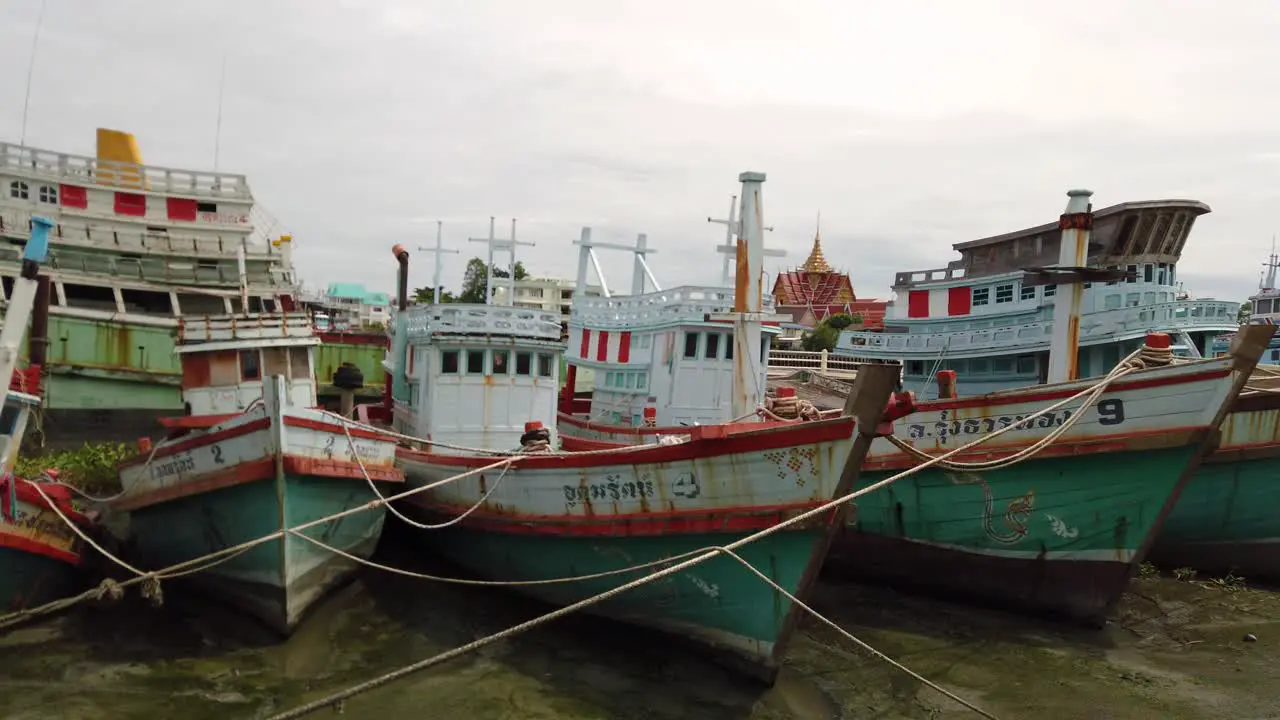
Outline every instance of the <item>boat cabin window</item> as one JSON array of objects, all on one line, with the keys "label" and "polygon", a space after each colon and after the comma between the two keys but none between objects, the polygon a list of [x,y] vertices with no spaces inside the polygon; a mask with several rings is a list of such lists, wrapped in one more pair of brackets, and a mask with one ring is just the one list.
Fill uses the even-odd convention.
[{"label": "boat cabin window", "polygon": [[63,283],[65,301],[68,307],[102,310],[112,312],[118,312],[114,290],[109,287],[82,285]]},{"label": "boat cabin window", "polygon": [[1113,309],[1117,309],[1121,307],[1121,295],[1117,294],[1108,294],[1104,300],[1104,309],[1110,310]]},{"label": "boat cabin window", "polygon": [[1254,312],[1258,314],[1268,314],[1272,312],[1273,303],[1273,299],[1259,299],[1255,301]]},{"label": "boat cabin window", "polygon": [[1131,284],[1136,283],[1139,276],[1139,269],[1138,265],[1127,265],[1127,271],[1130,275],[1125,282]]},{"label": "boat cabin window", "polygon": [[650,348],[652,340],[652,335],[648,333],[645,333],[638,336],[637,341],[637,349],[646,349]]},{"label": "boat cabin window", "polygon": [[920,376],[925,373],[923,361],[917,360],[908,360],[907,365],[906,374],[914,376]]},{"label": "boat cabin window", "polygon": [[686,332],[685,337],[683,357],[686,359],[696,359],[698,354],[699,336],[700,333],[694,332]]},{"label": "boat cabin window", "polygon": [[[125,312],[142,314],[172,316],[174,313],[170,293],[144,290],[122,289],[121,293],[125,308]],[[68,294],[68,302],[70,305],[70,298]],[[223,312],[220,308],[217,312]]]},{"label": "boat cabin window", "polygon": [[1136,307],[1140,305],[1140,293],[1127,293],[1125,299],[1125,303],[1126,307]]},{"label": "boat cabin window", "polygon": [[1154,281],[1154,266],[1150,264],[1143,264],[1143,276],[1145,282],[1150,283]]},{"label": "boat cabin window", "polygon": [[311,375],[310,348],[305,347],[293,347],[288,349],[291,373],[291,377],[295,380],[304,379],[309,379]]},{"label": "boat cabin window", "polygon": [[52,204],[58,204],[58,192],[57,188],[53,186],[44,185],[39,187],[39,201],[43,203]]},{"label": "boat cabin window", "polygon": [[1052,297],[1056,295],[1056,284],[1050,284],[1044,286],[1043,296],[1047,298],[1048,297]]},{"label": "boat cabin window", "polygon": [[515,374],[519,376],[528,376],[532,375],[532,353],[528,352],[517,352],[515,363]]},{"label": "boat cabin window", "polygon": [[707,333],[704,357],[709,360],[715,360],[719,359],[719,350],[721,335],[718,333]]},{"label": "boat cabin window", "polygon": [[441,374],[459,374],[459,350],[441,350]]},{"label": "boat cabin window", "polygon": [[763,365],[767,366],[771,338],[767,335],[761,338],[761,345],[760,358]]},{"label": "boat cabin window", "polygon": [[553,366],[554,356],[550,353],[539,353],[538,358],[538,376],[550,378],[553,374]]},{"label": "boat cabin window", "polygon": [[1013,284],[1005,284],[996,286],[995,300],[997,304],[1009,303],[1013,301]]},{"label": "boat cabin window", "polygon": [[1037,360],[1036,356],[1025,355],[1017,357],[1017,372],[1020,374],[1031,374],[1036,372],[1037,368]]},{"label": "boat cabin window", "polygon": [[262,367],[262,375],[269,376],[286,375],[289,360],[288,357],[288,348],[265,348],[261,351]]},{"label": "boat cabin window", "polygon": [[10,182],[10,197],[16,199],[29,199],[29,190],[28,186],[25,182],[17,181]]},{"label": "boat cabin window", "polygon": [[467,366],[466,370],[468,374],[473,374],[480,375],[484,374],[485,366],[484,358],[485,352],[482,350],[476,350],[467,350]]},{"label": "boat cabin window", "polygon": [[1036,287],[1024,285],[1020,289],[1020,300],[1034,300],[1036,297]]},{"label": "boat cabin window", "polygon": [[732,360],[734,356],[734,342],[731,336],[728,343],[726,343],[724,359],[728,360]]},{"label": "boat cabin window", "polygon": [[261,371],[258,350],[254,349],[252,350],[244,350],[239,352],[241,375],[241,381],[261,380]]},{"label": "boat cabin window", "polygon": [[3,293],[3,297],[7,299],[11,298],[13,291],[15,279],[11,277],[6,276],[1,278],[0,279],[0,286],[2,286]]},{"label": "boat cabin window", "polygon": [[985,287],[981,288],[974,288],[972,291],[972,295],[971,306],[986,306],[989,302],[990,289]]},{"label": "boat cabin window", "polygon": [[185,293],[178,293],[177,298],[181,313],[185,315],[214,315],[227,313],[223,297]]},{"label": "boat cabin window", "polygon": [[505,350],[492,350],[491,355],[492,369],[491,374],[496,375],[504,375],[508,374],[510,370],[509,357],[509,352]]}]

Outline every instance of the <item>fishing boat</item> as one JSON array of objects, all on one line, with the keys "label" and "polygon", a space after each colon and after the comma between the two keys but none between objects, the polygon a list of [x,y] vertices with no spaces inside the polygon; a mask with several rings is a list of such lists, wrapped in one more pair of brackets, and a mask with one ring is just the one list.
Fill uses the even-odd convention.
[{"label": "fishing boat", "polygon": [[40,216],[33,217],[31,237],[22,249],[22,265],[7,294],[3,328],[0,332],[0,377],[11,378],[0,417],[0,610],[16,611],[33,607],[70,593],[74,587],[82,557],[80,539],[66,522],[88,527],[91,521],[73,501],[67,488],[54,483],[21,479],[12,474],[32,412],[40,405],[41,366],[14,369],[37,297],[37,274],[46,258],[51,221]]},{"label": "fishing boat", "polygon": [[[485,577],[525,583],[514,589],[561,607],[612,589],[710,546],[722,546],[821,505],[840,489],[844,468],[858,469],[867,445],[849,417],[801,425],[755,423],[690,427],[684,441],[601,454],[554,453],[559,361],[564,351],[557,314],[508,306],[448,304],[409,308],[402,313],[394,347],[400,349],[393,416],[399,431],[431,441],[427,449],[400,448],[396,456],[411,488],[433,487],[409,497],[404,507],[430,549]],[[681,635],[717,650],[747,672],[772,682],[802,610],[731,558],[719,557],[589,606],[585,611]],[[762,243],[759,222],[762,173],[743,173],[742,217],[748,218],[738,261],[740,283],[723,342],[734,344],[741,370],[733,382],[733,408],[755,407],[759,402],[762,324],[773,320],[763,305],[759,285]],[[745,545],[740,552],[747,562],[803,601],[814,581],[840,518],[826,514]],[[875,427],[890,395],[891,378],[866,394],[878,406],[866,432]],[[721,307],[700,299],[704,313]]]},{"label": "fishing boat", "polygon": [[[1045,383],[1059,289],[1053,278],[1035,275],[1044,282],[1026,282],[1024,270],[1058,264],[1058,222],[953,245],[961,257],[944,268],[896,273],[892,289],[894,296],[883,332],[843,331],[834,352],[854,359],[892,359],[904,361],[904,384],[925,399],[937,398],[933,380],[939,370],[955,371],[961,397]],[[1178,281],[1177,265],[1197,218],[1211,211],[1208,205],[1191,199],[1125,202],[1092,212],[1091,243],[1084,257],[1071,262],[1090,274],[1081,287],[1076,365],[1081,377],[1104,374],[1125,356],[1141,346],[1148,332],[1165,332],[1173,338],[1173,354],[1191,358],[1207,356],[1211,337],[1236,330],[1239,303],[1189,297]]]},{"label": "fishing boat", "polygon": [[[20,271],[20,248],[30,235],[35,214],[53,219],[47,272],[53,289],[46,343],[36,343],[32,363],[46,367],[44,442],[49,446],[79,446],[82,442],[128,441],[154,430],[158,418],[183,411],[182,375],[173,337],[181,317],[297,310],[297,281],[292,259],[293,239],[255,198],[244,174],[144,164],[137,140],[127,132],[98,128],[95,155],[85,155],[0,142],[0,248],[0,280],[7,295]],[[384,346],[334,337],[317,351],[317,369],[336,368],[345,360],[367,365],[366,378],[375,384]]]},{"label": "fishing boat", "polygon": [[[1168,568],[1192,568],[1200,572],[1224,576],[1231,574],[1253,581],[1280,582],[1280,520],[1275,509],[1280,506],[1280,491],[1273,480],[1280,465],[1280,367],[1280,338],[1273,336],[1260,364],[1221,427],[1221,440],[1188,484],[1151,551],[1151,560]],[[1280,291],[1277,287],[1277,271],[1280,261],[1274,251],[1269,258],[1257,292],[1249,298],[1249,324],[1275,326],[1280,315]],[[1238,339],[1237,332],[1213,338],[1212,355],[1223,356]]]},{"label": "fishing boat", "polygon": [[[761,407],[748,411],[748,417],[733,417],[729,401],[734,367],[730,325],[714,318],[733,305],[734,283],[728,251],[733,250],[740,223],[733,207],[725,220],[709,220],[726,225],[726,242],[717,249],[726,253],[725,275],[719,286],[687,286],[662,290],[644,258],[651,250],[641,241],[636,246],[591,242],[589,230],[580,241],[578,283],[585,283],[590,268],[595,268],[602,287],[601,297],[574,297],[569,328],[566,375],[557,423],[563,448],[574,450],[652,443],[659,437],[684,434],[690,425],[798,417],[795,398],[784,388],[781,396],[766,394]],[[857,298],[848,274],[835,270],[824,257],[819,227],[809,256],[800,267],[777,273],[771,293],[762,298],[763,307],[778,317],[763,324],[761,384],[774,378],[774,344],[786,339],[787,329],[808,328],[835,315],[846,314],[855,327],[880,327],[886,302]],[[618,294],[602,277],[595,248],[625,250],[636,254],[631,294]],[[848,373],[813,369],[805,372],[806,377],[819,376],[834,383],[852,379]],[[588,372],[597,380],[584,392],[581,377]],[[765,250],[765,255],[782,256],[782,250]]]},{"label": "fishing boat", "polygon": [[368,559],[380,537],[386,509],[369,503],[379,495],[374,486],[395,487],[403,483],[403,474],[394,467],[395,441],[385,436],[344,426],[339,417],[317,408],[314,351],[318,343],[309,317],[299,312],[181,318],[177,342],[183,377],[184,416],[161,419],[170,436],[121,463],[119,473],[124,492],[110,508],[128,520],[115,526],[130,555],[148,568],[168,567],[363,506],[365,510],[315,525],[256,546],[195,574],[191,577],[286,635],[324,594],[355,574],[358,559]]},{"label": "fishing boat", "polygon": [[[1089,281],[1096,291],[1130,276],[1127,270],[1087,268],[1082,261],[1098,246],[1089,237],[1093,222],[1088,191],[1071,191],[1057,243],[1041,231],[1036,243],[1060,253],[1055,267],[1030,269],[1020,278],[1023,288],[1057,285],[1057,303],[1050,308],[1050,351],[1044,368],[1050,383],[959,398],[953,384],[942,399],[920,403],[914,416],[896,422],[892,439],[873,446],[860,481],[867,485],[996,430],[1011,428],[1004,436],[859,499],[858,520],[835,544],[831,564],[836,571],[1097,622],[1104,619],[1158,536],[1270,339],[1273,328],[1245,327],[1229,355],[1217,358],[1178,358],[1179,344],[1167,334],[1148,331],[1140,355],[1130,355],[1127,363],[1140,362],[1145,369],[1110,379],[1103,393],[1025,422],[1027,415],[1098,385],[1102,377],[1079,380],[1089,367],[1076,345],[1086,335],[1090,314],[1080,314]],[[1174,242],[1185,234],[1171,230],[1167,239],[1138,236],[1125,243]]]}]

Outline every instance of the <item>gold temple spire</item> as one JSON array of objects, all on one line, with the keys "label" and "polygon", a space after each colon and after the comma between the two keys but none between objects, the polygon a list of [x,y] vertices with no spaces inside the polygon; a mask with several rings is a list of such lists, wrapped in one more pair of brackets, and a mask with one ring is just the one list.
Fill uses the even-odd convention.
[{"label": "gold temple spire", "polygon": [[820,211],[818,214],[812,250],[802,267],[806,272],[813,273],[828,273],[832,272],[832,268],[826,260],[823,254],[821,246],[820,229]]}]

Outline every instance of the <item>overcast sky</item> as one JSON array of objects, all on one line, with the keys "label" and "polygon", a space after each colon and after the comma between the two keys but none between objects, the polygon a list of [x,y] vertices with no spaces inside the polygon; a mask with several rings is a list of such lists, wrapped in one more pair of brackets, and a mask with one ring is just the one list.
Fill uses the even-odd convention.
[{"label": "overcast sky", "polygon": [[[1280,221],[1280,2],[1028,1],[650,0],[364,0],[48,0],[34,66],[26,142],[37,147],[92,154],[96,126],[132,131],[148,164],[212,169],[220,72],[227,63],[218,168],[246,174],[260,204],[295,234],[297,267],[309,285],[351,280],[390,290],[394,273],[391,244],[432,245],[436,219],[444,220],[444,244],[464,253],[446,257],[446,282],[454,286],[494,214],[504,235],[516,216],[523,263],[535,274],[574,276],[577,256],[571,241],[589,224],[596,239],[629,240],[644,232],[658,252],[650,261],[663,285],[716,283],[724,227],[706,224],[706,216],[724,217],[740,170],[764,171],[767,244],[790,253],[765,265],[770,272],[804,261],[819,210],[827,259],[850,273],[860,296],[886,296],[894,271],[940,267],[956,257],[949,245],[1053,220],[1061,213],[1069,187],[1092,188],[1096,208],[1124,201],[1178,197],[1206,201],[1214,211],[1198,221],[1178,273],[1195,295],[1241,299],[1251,292]],[[17,142],[38,0],[0,0],[0,138]],[[602,258],[613,286],[628,287],[631,260],[609,252]],[[432,257],[414,252],[412,284],[431,284]]]}]

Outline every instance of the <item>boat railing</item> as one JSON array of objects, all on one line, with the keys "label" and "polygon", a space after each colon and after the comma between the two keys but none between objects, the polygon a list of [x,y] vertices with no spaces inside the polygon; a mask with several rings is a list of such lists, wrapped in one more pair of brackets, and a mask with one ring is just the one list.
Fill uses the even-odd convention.
[{"label": "boat railing", "polygon": [[423,340],[437,334],[452,334],[517,336],[559,342],[561,337],[560,316],[556,313],[533,309],[501,305],[463,304],[452,304],[412,306],[404,311],[406,315],[405,326],[407,337],[411,340]]},{"label": "boat railing", "polygon": [[[57,223],[50,234],[51,243],[89,248],[97,250],[107,249],[122,252],[151,253],[164,253],[193,257],[210,257],[235,258],[239,248],[244,247],[247,260],[276,258],[279,254],[270,243],[251,240],[249,233],[233,233],[226,235],[187,235],[127,228],[120,226]],[[16,209],[1,209],[0,214],[0,232],[17,239],[29,237],[33,213]]]},{"label": "boat railing", "polygon": [[802,369],[815,370],[821,373],[855,373],[860,365],[869,359],[860,358],[833,354],[827,350],[811,351],[770,349],[768,358],[769,370],[783,370]]},{"label": "boat railing", "polygon": [[315,336],[308,313],[290,312],[286,313],[256,313],[235,315],[185,316],[179,320],[178,344],[241,340],[278,340],[284,338],[306,338]]},{"label": "boat railing", "polygon": [[924,282],[938,282],[965,278],[966,273],[964,267],[947,267],[935,269],[898,272],[895,275],[894,287],[902,287]]},{"label": "boat railing", "polygon": [[25,176],[43,177],[75,184],[96,185],[194,197],[204,197],[250,201],[252,197],[245,175],[180,169],[115,161],[100,160],[93,157],[44,150],[8,143],[0,142],[0,168]]},{"label": "boat railing", "polygon": [[[607,297],[597,296],[574,296],[570,324],[597,329],[641,327],[676,322],[702,322],[708,314],[732,312],[734,301],[734,290],[725,287],[682,286],[644,294]],[[771,295],[766,294],[761,298],[764,313],[774,313],[775,303]]]},{"label": "boat railing", "polygon": [[[855,331],[842,332],[836,350],[841,354],[926,353],[937,354],[945,350],[951,353],[990,349],[1014,350],[1044,345],[1049,342],[1052,329],[1052,321],[1039,321],[1033,323],[938,333],[879,333]],[[1235,324],[1238,303],[1210,300],[1185,300],[1099,311],[1082,315],[1080,322],[1080,339],[1105,337],[1111,335],[1152,330],[1194,329],[1198,327],[1218,327]]]}]

